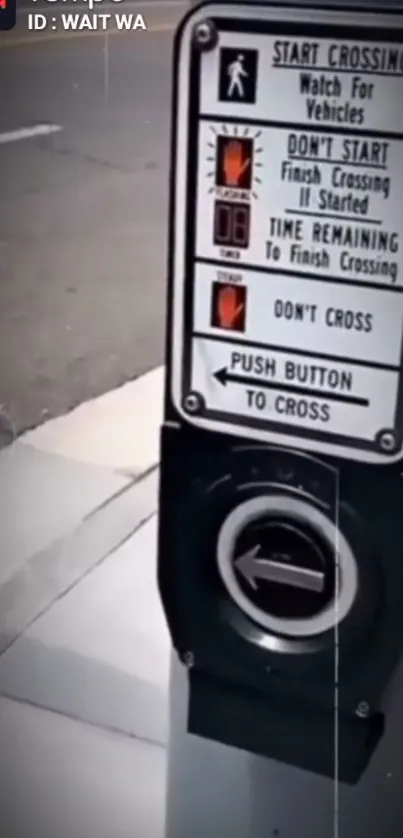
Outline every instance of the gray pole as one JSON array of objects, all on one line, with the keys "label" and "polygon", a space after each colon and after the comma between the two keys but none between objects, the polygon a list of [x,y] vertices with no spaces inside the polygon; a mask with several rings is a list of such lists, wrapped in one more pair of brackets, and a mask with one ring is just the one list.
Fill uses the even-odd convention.
[{"label": "gray pole", "polygon": [[403,693],[403,664],[390,688],[387,711],[387,730],[365,774],[357,786],[349,787],[304,771],[193,736],[187,733],[188,680],[186,671],[173,652],[171,664],[170,705],[170,728],[168,758],[167,813],[165,838],[361,838],[401,838],[403,831],[403,721],[402,717]]}]

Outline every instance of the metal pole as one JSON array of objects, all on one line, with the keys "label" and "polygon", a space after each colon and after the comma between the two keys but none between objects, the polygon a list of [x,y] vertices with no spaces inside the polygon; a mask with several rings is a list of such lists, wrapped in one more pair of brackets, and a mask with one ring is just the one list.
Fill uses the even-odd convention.
[{"label": "metal pole", "polygon": [[248,838],[256,838],[260,833],[251,831],[251,782],[253,778],[252,765],[256,760],[248,754],[192,735],[187,733],[188,682],[186,668],[180,664],[174,651],[171,658],[170,704],[170,728],[168,758],[167,808],[166,838]]},{"label": "metal pole", "polygon": [[401,838],[403,831],[403,761],[401,757],[403,744],[403,665],[399,670],[388,694],[387,731],[367,771],[356,787],[340,785],[336,796],[334,781],[187,734],[187,716],[188,694],[187,671],[178,661],[176,654],[172,652],[170,694],[170,729],[168,759],[166,838],[356,838],[360,836],[367,838]]}]

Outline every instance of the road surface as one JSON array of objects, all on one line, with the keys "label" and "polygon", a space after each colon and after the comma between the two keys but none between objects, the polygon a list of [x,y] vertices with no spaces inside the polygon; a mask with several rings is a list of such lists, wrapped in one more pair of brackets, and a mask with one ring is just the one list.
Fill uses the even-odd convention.
[{"label": "road surface", "polygon": [[[170,96],[170,69],[173,29],[186,7],[185,3],[145,0],[141,3],[127,3],[124,10],[143,14],[148,29],[125,33],[91,33],[26,32],[26,12],[20,12],[17,30],[2,34],[0,45],[0,183],[0,443],[8,442],[12,435],[65,412],[81,402],[109,390],[163,362],[163,344]],[[17,131],[45,124],[50,133],[21,139]]]}]

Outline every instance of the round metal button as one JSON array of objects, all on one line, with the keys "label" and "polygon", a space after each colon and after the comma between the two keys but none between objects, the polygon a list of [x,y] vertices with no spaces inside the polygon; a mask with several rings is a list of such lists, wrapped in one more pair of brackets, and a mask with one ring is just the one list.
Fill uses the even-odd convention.
[{"label": "round metal button", "polygon": [[218,568],[223,582],[229,594],[242,611],[263,627],[276,634],[298,639],[324,633],[339,623],[349,612],[356,598],[358,580],[357,565],[352,551],[345,537],[319,509],[300,499],[285,495],[268,495],[254,498],[237,506],[225,520],[219,534],[217,549]]},{"label": "round metal button", "polygon": [[242,591],[257,607],[273,616],[283,619],[304,619],[314,616],[323,610],[331,601],[335,593],[336,578],[334,552],[315,530],[286,518],[277,518],[269,516],[263,516],[246,525],[237,538],[234,550],[234,570]]}]

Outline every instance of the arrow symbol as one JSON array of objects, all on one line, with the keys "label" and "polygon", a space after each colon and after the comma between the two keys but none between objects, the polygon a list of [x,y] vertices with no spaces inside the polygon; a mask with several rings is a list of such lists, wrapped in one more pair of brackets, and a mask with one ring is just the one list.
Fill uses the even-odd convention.
[{"label": "arrow symbol", "polygon": [[[236,568],[242,575],[252,588],[256,590],[258,586],[256,580],[263,580],[288,585],[295,588],[320,593],[324,590],[325,576],[323,572],[317,571],[276,560],[259,557],[260,545],[256,545],[241,556],[236,559],[234,563]],[[287,557],[283,556],[287,561]]]},{"label": "arrow symbol", "polygon": [[224,387],[229,383],[233,383],[248,386],[255,386],[264,389],[274,389],[279,391],[302,395],[306,395],[315,398],[321,398],[330,401],[336,401],[366,407],[370,404],[369,400],[359,397],[349,396],[337,393],[305,388],[273,380],[269,380],[233,374],[229,372],[227,367],[224,367],[213,373],[213,377]]},{"label": "arrow symbol", "polygon": [[[226,387],[228,379],[228,374],[227,369],[228,368],[224,367],[214,373],[213,372],[213,377],[221,384]],[[402,475],[403,477],[403,472]]]}]

